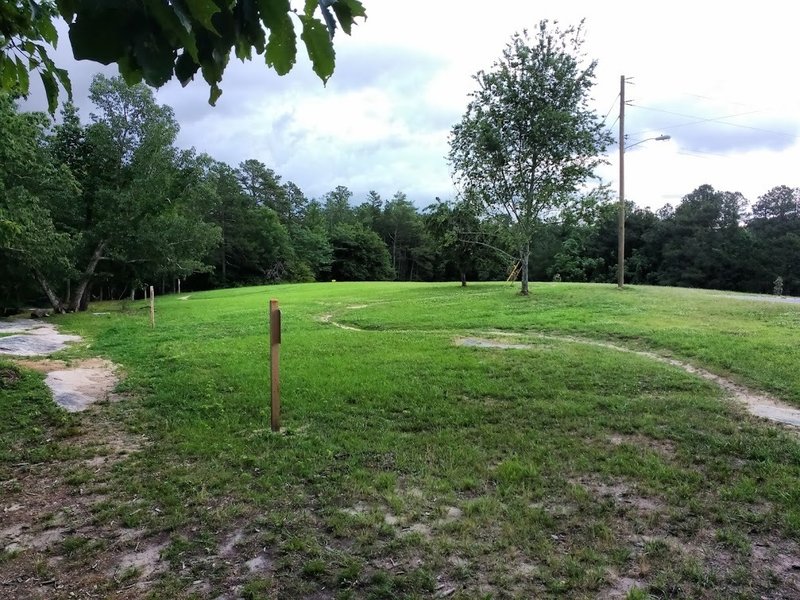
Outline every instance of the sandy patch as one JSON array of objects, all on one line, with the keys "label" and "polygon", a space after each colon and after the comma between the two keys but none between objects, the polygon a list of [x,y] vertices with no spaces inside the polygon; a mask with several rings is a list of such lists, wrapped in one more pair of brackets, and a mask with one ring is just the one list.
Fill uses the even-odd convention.
[{"label": "sandy patch", "polygon": [[137,543],[137,548],[132,552],[126,554],[121,557],[115,569],[109,574],[112,576],[117,576],[122,574],[129,569],[135,569],[141,578],[145,578],[155,573],[163,571],[167,566],[161,559],[161,552],[167,547],[167,543],[162,543],[149,546],[139,551]]},{"label": "sandy patch", "polygon": [[670,440],[652,438],[641,434],[630,435],[616,434],[612,434],[608,436],[608,442],[613,446],[627,445],[646,448],[650,449],[663,456],[670,458],[674,457],[676,453],[676,445]]},{"label": "sandy patch", "polygon": [[469,337],[464,338],[456,338],[455,344],[459,346],[498,349],[515,349],[524,350],[531,349],[532,346],[525,344],[519,344],[503,342],[482,338]]},{"label": "sandy patch", "polygon": [[81,362],[77,367],[49,372],[45,380],[46,385],[51,389],[55,402],[69,412],[81,412],[94,403],[106,400],[118,383],[118,379],[115,373],[115,365],[109,361],[101,359],[93,359]]},{"label": "sandy patch", "polygon": [[800,304],[800,298],[796,297],[767,295],[759,295],[755,294],[751,295],[737,294],[716,294],[715,297],[727,298],[739,300],[764,302],[779,303]]},{"label": "sandy patch", "polygon": [[333,316],[332,314],[324,314],[319,319],[320,322],[332,325],[336,327],[344,330],[355,331],[363,331],[363,329],[356,327],[345,325],[332,320]]},{"label": "sandy patch", "polygon": [[262,572],[271,570],[273,566],[270,559],[263,555],[259,555],[249,560],[245,564],[247,570],[251,573]]},{"label": "sandy patch", "polygon": [[227,537],[223,543],[219,546],[217,554],[221,557],[226,558],[234,555],[235,548],[244,538],[244,534],[242,530],[237,530]]},{"label": "sandy patch", "polygon": [[583,487],[599,498],[612,500],[615,505],[630,507],[641,512],[647,513],[660,511],[666,509],[666,504],[660,500],[644,496],[639,493],[625,482],[620,480],[614,480],[610,482],[600,481],[593,477],[588,476],[579,478],[571,483]]}]

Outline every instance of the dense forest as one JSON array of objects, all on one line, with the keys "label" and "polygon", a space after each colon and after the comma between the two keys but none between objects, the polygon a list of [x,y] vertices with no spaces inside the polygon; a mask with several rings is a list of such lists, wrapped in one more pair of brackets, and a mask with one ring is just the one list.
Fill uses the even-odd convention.
[{"label": "dense forest", "polygon": [[[9,310],[32,304],[50,304],[59,311],[84,309],[90,299],[140,298],[146,285],[154,285],[162,293],[210,288],[294,281],[365,280],[501,280],[507,278],[517,260],[507,218],[486,216],[470,203],[433,199],[426,208],[417,207],[401,190],[385,197],[375,191],[360,199],[342,185],[318,198],[308,198],[300,188],[254,158],[233,166],[175,145],[178,127],[171,108],[157,104],[149,88],[98,76],[90,87],[94,111],[87,117],[66,104],[57,123],[44,114],[21,112],[12,97],[0,94],[0,309]],[[740,193],[718,191],[706,184],[687,194],[676,207],[668,206],[654,212],[628,204],[626,274],[629,283],[698,287],[772,293],[780,282],[784,293],[800,293],[800,190],[779,185],[750,204]],[[530,260],[531,280],[615,282],[617,255],[617,204],[605,193],[576,196],[557,212],[540,217]]]}]

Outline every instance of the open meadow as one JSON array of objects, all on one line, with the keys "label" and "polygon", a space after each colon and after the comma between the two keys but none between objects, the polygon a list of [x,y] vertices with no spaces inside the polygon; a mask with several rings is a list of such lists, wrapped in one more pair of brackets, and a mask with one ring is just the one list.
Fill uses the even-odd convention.
[{"label": "open meadow", "polygon": [[[534,284],[528,298],[507,284],[325,283],[232,289],[157,298],[155,330],[145,301],[93,304],[89,312],[55,317],[59,329],[85,339],[52,357],[66,361],[98,356],[115,362],[123,379],[111,401],[72,415],[54,407],[41,374],[0,358],[0,553],[0,598],[143,598],[800,598],[800,430],[753,417],[720,386],[645,352],[697,366],[732,383],[800,408],[800,304],[739,299],[715,291],[581,284]],[[278,298],[284,316],[281,353],[283,430],[275,435],[269,429],[269,350],[267,310],[269,298]]]}]

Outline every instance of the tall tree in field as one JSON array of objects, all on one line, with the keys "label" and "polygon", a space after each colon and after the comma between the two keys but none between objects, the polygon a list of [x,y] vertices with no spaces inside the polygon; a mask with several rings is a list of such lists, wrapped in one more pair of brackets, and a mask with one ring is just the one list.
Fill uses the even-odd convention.
[{"label": "tall tree in field", "polygon": [[437,197],[436,203],[426,208],[425,213],[425,227],[435,241],[445,260],[454,264],[459,273],[462,288],[467,286],[467,272],[473,269],[480,247],[488,245],[483,240],[483,234],[479,217],[473,205],[465,201],[457,202],[446,202]]},{"label": "tall tree in field", "polygon": [[597,114],[588,107],[589,93],[594,83],[595,61],[584,64],[581,48],[583,40],[581,26],[562,30],[542,20],[534,40],[525,32],[514,36],[490,72],[478,72],[474,77],[478,86],[461,121],[452,129],[449,158],[456,180],[467,198],[477,198],[489,214],[506,213],[511,220],[522,267],[522,294],[528,295],[528,265],[533,242],[542,214],[561,205],[591,177],[610,138]]}]

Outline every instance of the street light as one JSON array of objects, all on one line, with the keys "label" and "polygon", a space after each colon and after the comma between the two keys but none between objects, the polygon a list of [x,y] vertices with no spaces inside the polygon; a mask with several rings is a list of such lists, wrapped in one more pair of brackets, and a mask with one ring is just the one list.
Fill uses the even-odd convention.
[{"label": "street light", "polygon": [[636,142],[625,147],[625,150],[627,150],[642,143],[649,141],[664,141],[672,139],[670,135],[660,135],[658,136],[649,138]]}]

